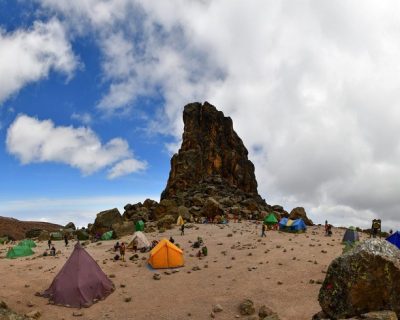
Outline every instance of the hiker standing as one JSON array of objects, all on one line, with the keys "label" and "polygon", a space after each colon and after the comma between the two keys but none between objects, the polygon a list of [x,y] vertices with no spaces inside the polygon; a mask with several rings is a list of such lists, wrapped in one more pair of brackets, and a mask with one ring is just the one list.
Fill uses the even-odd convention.
[{"label": "hiker standing", "polygon": [[52,244],[51,239],[49,239],[48,242],[48,248],[50,249]]},{"label": "hiker standing", "polygon": [[122,242],[119,248],[121,257],[121,259],[124,263],[125,261],[125,248],[126,250],[125,244],[126,243]]},{"label": "hiker standing", "polygon": [[185,225],[183,223],[181,226],[181,236],[185,235],[184,234]]},{"label": "hiker standing", "polygon": [[266,232],[265,234],[266,227],[265,229],[265,225],[263,222],[262,227],[262,232],[261,237],[266,237]]},{"label": "hiker standing", "polygon": [[68,237],[66,233],[64,236],[65,245],[67,248],[68,244]]}]

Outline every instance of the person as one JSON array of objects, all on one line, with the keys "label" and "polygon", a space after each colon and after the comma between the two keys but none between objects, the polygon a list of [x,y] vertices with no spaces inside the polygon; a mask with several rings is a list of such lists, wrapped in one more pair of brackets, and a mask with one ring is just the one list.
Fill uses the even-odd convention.
[{"label": "person", "polygon": [[55,256],[56,254],[56,250],[54,246],[54,244],[50,250],[50,254],[51,256]]},{"label": "person", "polygon": [[328,234],[328,222],[329,221],[325,220],[325,236],[329,235]]},{"label": "person", "polygon": [[48,242],[48,248],[50,249],[52,244],[51,239],[49,239]]},{"label": "person", "polygon": [[125,262],[125,248],[126,250],[125,244],[126,243],[122,242],[120,248],[119,247],[121,258],[122,261]]},{"label": "person", "polygon": [[202,247],[201,251],[202,249],[202,254],[205,256],[209,255],[208,254],[208,248],[205,246],[203,247]]},{"label": "person", "polygon": [[68,236],[66,233],[64,236],[65,245],[67,248],[68,244]]},{"label": "person", "polygon": [[327,236],[332,236],[332,226],[333,225],[329,224],[327,226]]},{"label": "person", "polygon": [[171,235],[169,240],[171,243],[175,243],[175,241]]},{"label": "person", "polygon": [[389,231],[390,236],[391,235],[393,234],[393,230],[391,228]]},{"label": "person", "polygon": [[263,222],[262,227],[262,232],[261,237],[266,237],[265,228],[266,230],[265,225]]},{"label": "person", "polygon": [[184,234],[185,225],[183,224],[182,223],[181,230],[181,236],[185,235]]},{"label": "person", "polygon": [[120,247],[120,245],[118,241],[117,241],[115,245],[114,246],[114,251],[116,252]]}]

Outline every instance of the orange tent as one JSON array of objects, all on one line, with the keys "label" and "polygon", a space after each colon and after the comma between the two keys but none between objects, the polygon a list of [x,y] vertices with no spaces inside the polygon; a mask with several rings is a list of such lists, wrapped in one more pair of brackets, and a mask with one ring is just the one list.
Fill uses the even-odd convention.
[{"label": "orange tent", "polygon": [[184,264],[183,251],[175,245],[166,239],[162,239],[150,252],[150,256],[148,262],[152,267],[156,269],[163,268],[169,268],[182,267]]}]

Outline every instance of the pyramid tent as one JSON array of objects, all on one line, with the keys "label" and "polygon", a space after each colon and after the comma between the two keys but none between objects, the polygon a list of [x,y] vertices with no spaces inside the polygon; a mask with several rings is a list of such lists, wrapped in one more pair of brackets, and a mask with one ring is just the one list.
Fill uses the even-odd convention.
[{"label": "pyramid tent", "polygon": [[273,224],[277,224],[278,222],[278,221],[273,213],[270,213],[269,215],[264,218],[264,224],[273,225]]},{"label": "pyramid tent", "polygon": [[351,227],[347,229],[343,237],[342,242],[344,243],[348,242],[351,243],[359,241],[359,237],[358,232],[353,228]]},{"label": "pyramid tent", "polygon": [[14,259],[14,258],[30,256],[30,255],[34,254],[34,252],[31,248],[27,246],[18,245],[16,246],[15,246],[9,250],[6,256],[9,259]]},{"label": "pyramid tent", "polygon": [[151,250],[150,255],[148,262],[152,267],[156,269],[163,268],[169,268],[182,267],[184,264],[183,251],[175,245],[166,239],[163,239]]},{"label": "pyramid tent", "polygon": [[131,241],[128,245],[127,248],[129,249],[133,249],[133,248],[136,244],[137,249],[147,248],[151,246],[151,244],[143,232],[139,231],[138,231],[136,232],[135,232]]},{"label": "pyramid tent", "polygon": [[36,247],[36,245],[34,241],[30,239],[25,239],[18,243],[18,246],[26,246],[32,248]]},{"label": "pyramid tent", "polygon": [[102,300],[114,291],[114,285],[107,277],[96,262],[82,247],[78,242],[75,246],[71,255],[53,281],[48,289],[43,292],[43,296],[49,298],[51,302],[57,305],[62,305],[72,307],[88,307],[98,300]]},{"label": "pyramid tent", "polygon": [[101,240],[111,240],[113,235],[113,231],[109,231],[104,233],[103,233],[101,237]]},{"label": "pyramid tent", "polygon": [[184,224],[184,220],[183,220],[182,216],[179,216],[177,220],[177,225],[180,226]]},{"label": "pyramid tent", "polygon": [[397,231],[391,235],[387,238],[385,239],[389,242],[393,244],[399,248],[400,250],[400,232],[398,231]]},{"label": "pyramid tent", "polygon": [[144,231],[144,222],[141,220],[140,220],[136,222],[135,227],[135,231]]},{"label": "pyramid tent", "polygon": [[279,226],[280,230],[284,230],[286,227],[286,225],[289,219],[287,218],[282,218],[279,222]]}]

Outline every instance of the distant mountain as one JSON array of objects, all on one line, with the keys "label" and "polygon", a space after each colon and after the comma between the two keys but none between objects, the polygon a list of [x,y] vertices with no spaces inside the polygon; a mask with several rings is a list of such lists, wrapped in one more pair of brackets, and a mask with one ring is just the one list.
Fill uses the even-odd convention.
[{"label": "distant mountain", "polygon": [[2,217],[0,215],[0,236],[9,236],[17,240],[25,238],[26,232],[32,229],[37,229],[46,230],[52,232],[60,230],[63,226],[55,224],[45,222],[27,221],[20,221],[14,218]]}]

